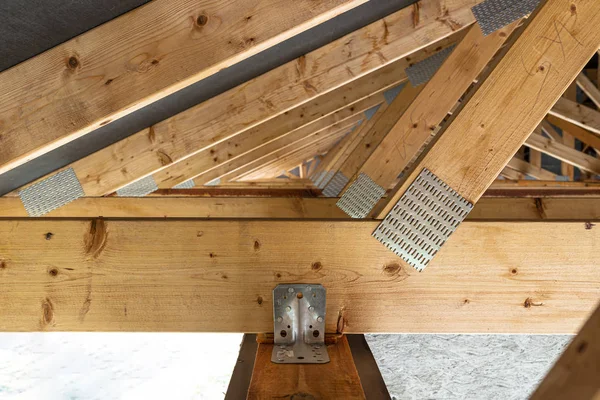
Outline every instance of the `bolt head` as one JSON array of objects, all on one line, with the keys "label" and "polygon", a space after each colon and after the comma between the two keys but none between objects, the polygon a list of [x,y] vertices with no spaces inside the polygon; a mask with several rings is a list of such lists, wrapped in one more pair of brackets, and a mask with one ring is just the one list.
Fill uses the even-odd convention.
[{"label": "bolt head", "polygon": [[310,306],[309,309],[309,311],[312,311],[310,312],[314,311],[314,307],[312,306]]},{"label": "bolt head", "polygon": [[277,319],[277,322],[282,322],[282,317],[277,317],[276,321]]},{"label": "bolt head", "polygon": [[291,293],[295,292],[294,291],[294,289],[290,287],[289,289],[288,287],[288,292]]},{"label": "bolt head", "polygon": [[317,319],[318,322],[323,322],[323,320],[324,320],[322,316],[319,316]]},{"label": "bolt head", "polygon": [[287,306],[286,309],[287,312],[290,312],[291,311],[291,307],[289,306]]}]

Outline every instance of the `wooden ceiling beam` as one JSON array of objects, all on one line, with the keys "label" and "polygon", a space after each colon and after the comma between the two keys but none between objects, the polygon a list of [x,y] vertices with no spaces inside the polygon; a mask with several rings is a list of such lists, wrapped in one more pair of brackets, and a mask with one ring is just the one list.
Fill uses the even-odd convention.
[{"label": "wooden ceiling beam", "polygon": [[26,162],[205,78],[342,13],[362,4],[367,0],[328,0],[316,4],[311,0],[299,0],[292,5],[278,0],[251,0],[240,3],[223,3],[207,1],[175,0],[160,0],[151,2],[18,65],[0,74],[0,114],[2,141],[0,148],[0,175]]},{"label": "wooden ceiling beam", "polygon": [[[86,196],[106,195],[126,185],[185,159],[215,144],[226,140],[267,120],[303,104],[317,97],[445,38],[471,25],[475,21],[470,8],[480,0],[454,0],[450,6],[444,0],[432,0],[419,4],[418,13],[413,13],[413,7],[406,8],[305,55],[179,114],[141,131],[76,162],[65,168],[73,168]],[[300,7],[296,5],[286,11],[294,11]],[[265,20],[257,19],[257,23],[264,24]]]},{"label": "wooden ceiling beam", "polygon": [[540,167],[514,157],[508,162],[507,166],[519,172],[541,180],[556,180],[557,175]]},{"label": "wooden ceiling beam", "polygon": [[[440,124],[473,83],[504,43],[518,24],[517,22],[487,36],[483,34],[479,25],[472,26],[463,40],[459,43],[436,73],[420,92],[359,170],[357,174],[365,174],[381,187],[386,188],[401,174],[430,138]],[[347,190],[353,183],[347,185]]]},{"label": "wooden ceiling beam", "polygon": [[[347,215],[336,207],[337,198],[262,197],[258,198],[246,197],[199,197],[199,189],[186,189],[195,195],[183,196],[184,188],[175,196],[152,196],[144,198],[102,197],[84,197],[49,213],[43,218],[208,218],[212,219],[223,218],[253,219],[257,218],[280,219],[349,219]],[[491,198],[483,197],[468,216],[468,221],[539,221],[543,220],[560,221],[584,221],[592,223],[600,220],[600,190],[596,190],[595,196],[581,197],[572,194],[568,197],[549,197],[517,198],[511,197]],[[310,187],[310,181],[278,179],[265,181],[228,183],[214,189],[226,193],[228,189],[241,189],[245,190],[256,189],[304,189]],[[27,212],[18,198],[0,198],[0,218],[20,218],[27,217]]]},{"label": "wooden ceiling beam", "polygon": [[464,222],[423,274],[402,266],[398,257],[370,237],[378,221],[335,221],[179,220],[124,220],[18,219],[0,221],[0,274],[3,280],[0,295],[0,331],[157,331],[268,332],[273,330],[272,289],[279,283],[321,283],[327,288],[326,331],[336,332],[340,320],[347,333],[379,332],[496,333],[575,333],[600,298],[600,272],[597,259],[600,243],[600,228],[582,222]]},{"label": "wooden ceiling beam", "polygon": [[[537,9],[520,29],[514,34],[510,44],[492,67],[488,75],[483,77],[463,106],[452,118],[390,196],[372,213],[383,219],[425,167],[469,202],[474,203],[480,198],[517,151],[523,144],[600,46],[600,32],[593,27],[600,24],[600,15],[597,11],[597,3],[593,0],[547,0],[541,2]],[[555,21],[560,21],[561,28],[557,30]]]},{"label": "wooden ceiling beam", "polygon": [[552,140],[546,138],[541,135],[534,132],[527,139],[525,143],[528,146],[581,169],[582,170],[591,172],[596,174],[600,174],[600,158],[596,158]]}]

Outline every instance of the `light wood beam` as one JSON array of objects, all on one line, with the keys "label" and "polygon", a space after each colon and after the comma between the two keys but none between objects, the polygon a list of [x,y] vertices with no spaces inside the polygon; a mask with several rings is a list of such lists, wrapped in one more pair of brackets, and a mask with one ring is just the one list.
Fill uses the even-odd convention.
[{"label": "light wood beam", "polygon": [[[552,140],[562,143],[562,137],[559,133],[548,121],[559,127],[561,126],[554,124],[555,121],[561,121],[566,123],[566,121],[560,119],[549,115],[540,124],[543,132],[547,134]],[[570,126],[576,126],[571,124],[570,124]]]},{"label": "light wood beam", "polygon": [[[123,198],[117,197],[81,198],[44,216],[44,218],[208,218],[232,218],[249,219],[258,218],[281,219],[349,219],[349,217],[335,206],[337,199],[333,198],[265,197],[258,198],[246,197],[197,197],[154,196],[145,198]],[[600,190],[596,190],[595,196],[583,197],[571,194],[564,198],[555,193],[550,197],[544,196],[529,198],[502,197],[494,198],[482,197],[468,217],[469,221],[499,221],[510,220],[517,221],[558,220],[587,222],[600,221]],[[224,183],[221,189],[278,188],[304,188],[296,181],[292,182],[280,179],[276,182],[270,181]],[[0,218],[20,218],[27,217],[26,210],[17,198],[0,198]],[[310,182],[304,181],[305,187],[309,186]]]},{"label": "light wood beam", "polygon": [[464,222],[423,274],[401,265],[400,259],[371,237],[377,221],[347,221],[165,220],[98,220],[18,219],[0,221],[0,278],[0,331],[165,331],[270,332],[273,327],[272,289],[279,283],[311,282],[323,284],[327,290],[326,331],[335,333],[340,319],[347,333],[376,332],[503,333],[575,333],[600,297],[600,272],[597,259],[600,242],[599,226],[582,222]]},{"label": "light wood beam", "polygon": [[554,107],[550,110],[549,114],[567,121],[578,126],[600,135],[600,112],[597,111],[568,99],[561,97]]},{"label": "light wood beam", "polygon": [[600,149],[600,136],[562,119],[552,116],[548,116],[546,119],[551,123],[556,126],[563,130],[567,131],[576,138],[582,142],[596,149]]},{"label": "light wood beam", "polygon": [[600,108],[600,91],[596,85],[587,77],[585,73],[582,72],[577,76],[576,81],[577,85],[596,106],[596,107]]},{"label": "light wood beam", "polygon": [[250,0],[242,2],[226,2],[179,0],[161,0],[151,2],[18,65],[0,74],[0,131],[2,138],[0,149],[0,175],[24,163],[162,98],[256,54],[297,34],[332,18],[365,2],[367,0],[327,0],[316,4],[310,0],[302,0],[292,3],[276,0]]},{"label": "light wood beam", "polygon": [[478,25],[472,26],[467,34],[408,108],[359,170],[359,174],[364,173],[380,186],[386,188],[396,179],[423,147],[436,129],[505,42],[518,23],[516,22],[485,37]]},{"label": "light wood beam", "polygon": [[509,162],[507,166],[517,171],[535,178],[542,180],[556,180],[556,174],[541,168],[532,164],[519,159],[513,157]]},{"label": "light wood beam", "polygon": [[600,174],[600,158],[596,158],[547,138],[544,137],[536,133],[532,133],[527,139],[525,143],[528,146],[579,168],[596,174]]},{"label": "light wood beam", "polygon": [[[413,7],[406,8],[243,84],[173,117],[156,124],[68,166],[74,170],[87,196],[106,195],[136,180],[154,173],[170,165],[181,161],[219,142],[223,141],[332,90],[449,36],[471,25],[475,21],[470,8],[480,0],[454,0],[450,5],[444,0],[432,0],[420,4],[418,13],[413,13]],[[263,24],[267,21],[257,19],[256,23]],[[297,4],[287,10],[296,10]]]},{"label": "light wood beam", "polygon": [[535,400],[570,399],[589,400],[600,400],[600,305],[584,325],[579,333],[572,341],[541,383],[530,399]]},{"label": "light wood beam", "polygon": [[376,208],[374,215],[381,217],[386,215],[425,167],[452,188],[468,201],[474,203],[478,200],[545,116],[600,45],[600,31],[592,27],[600,24],[600,16],[595,0],[567,1],[563,0],[547,0],[541,2],[536,11],[515,34],[511,44],[491,69],[490,74],[482,78],[472,94],[414,166],[406,178],[386,201]]}]

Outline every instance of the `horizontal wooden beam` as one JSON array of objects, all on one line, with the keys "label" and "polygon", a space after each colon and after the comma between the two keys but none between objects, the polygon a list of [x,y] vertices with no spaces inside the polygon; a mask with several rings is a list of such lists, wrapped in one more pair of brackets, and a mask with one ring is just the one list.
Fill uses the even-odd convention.
[{"label": "horizontal wooden beam", "polygon": [[[156,196],[143,198],[102,197],[98,198],[81,198],[44,216],[44,218],[94,218],[98,217],[115,218],[220,218],[315,219],[349,219],[347,215],[335,206],[337,198],[309,198],[287,197],[262,198],[248,197],[230,197],[220,198],[187,196],[183,197]],[[546,220],[563,220],[600,221],[600,189],[594,197],[577,197],[515,198],[511,197],[483,198],[469,215],[468,220],[488,220],[492,221],[513,220],[525,221]],[[27,217],[27,212],[18,198],[0,198],[0,218],[12,218]]]},{"label": "horizontal wooden beam", "polygon": [[562,119],[552,116],[548,116],[547,119],[550,123],[556,126],[564,131],[568,131],[572,135],[583,143],[588,145],[600,151],[600,136],[597,135],[587,130]]},{"label": "horizontal wooden beam", "polygon": [[553,173],[542,168],[517,158],[513,157],[509,162],[507,166],[517,171],[541,180],[555,180],[557,176]]},{"label": "horizontal wooden beam", "polygon": [[0,131],[2,138],[0,149],[0,174],[96,129],[260,52],[297,34],[361,4],[367,0],[327,0],[316,4],[311,0],[300,0],[293,3],[277,0],[250,0],[242,2],[224,2],[181,0],[161,0],[151,2],[16,66],[0,74]]},{"label": "horizontal wooden beam", "polygon": [[378,221],[353,221],[159,220],[99,220],[18,219],[0,221],[0,331],[173,331],[268,332],[273,330],[272,289],[279,283],[322,283],[327,289],[326,332],[336,332],[340,323],[347,332],[532,333],[576,333],[600,297],[600,271],[597,258],[600,250],[600,228],[592,224],[580,222],[463,222],[423,274],[402,266],[400,259],[370,236]]},{"label": "horizontal wooden beam", "polygon": [[588,155],[582,152],[569,147],[550,139],[546,138],[539,134],[533,133],[526,139],[525,144],[530,147],[565,162],[575,166],[583,170],[591,172],[596,174],[600,174],[600,159]]},{"label": "horizontal wooden beam", "polygon": [[563,119],[571,123],[600,135],[600,112],[593,109],[577,103],[577,102],[561,97],[554,107],[550,110],[549,114],[558,118]]}]

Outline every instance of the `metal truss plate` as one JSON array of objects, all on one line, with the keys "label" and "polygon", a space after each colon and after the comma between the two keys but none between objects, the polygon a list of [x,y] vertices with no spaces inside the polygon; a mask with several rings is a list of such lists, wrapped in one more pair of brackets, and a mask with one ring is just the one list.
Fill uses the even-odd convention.
[{"label": "metal truss plate", "polygon": [[275,344],[272,354],[272,362],[283,364],[321,364],[330,362],[324,341],[325,335],[326,290],[322,285],[316,284],[280,284],[273,290],[274,324],[274,340]]},{"label": "metal truss plate", "polygon": [[411,84],[416,87],[429,81],[438,70],[446,59],[454,49],[456,45],[452,45],[423,60],[412,65],[405,70],[407,76]]},{"label": "metal truss plate", "polygon": [[507,25],[533,12],[541,0],[486,0],[472,7],[472,11],[481,28],[482,32],[486,36]]},{"label": "metal truss plate", "polygon": [[385,189],[378,185],[369,177],[365,173],[360,173],[358,177],[346,191],[336,204],[340,209],[353,218],[366,218],[368,215],[378,202],[384,195],[386,191]]},{"label": "metal truss plate", "polygon": [[69,203],[85,195],[80,183],[73,169],[69,168],[24,189],[19,192],[19,196],[28,214],[33,217],[38,217]]},{"label": "metal truss plate", "polygon": [[345,176],[342,172],[338,171],[326,186],[322,192],[325,197],[337,197],[349,181],[349,178]]},{"label": "metal truss plate", "polygon": [[466,217],[474,206],[427,169],[423,169],[401,198],[372,234],[377,239],[409,264],[419,271],[423,270],[458,226]]},{"label": "metal truss plate", "polygon": [[319,183],[315,186],[320,189],[323,189],[328,183],[332,178],[334,174],[334,171],[326,171]]},{"label": "metal truss plate", "polygon": [[191,189],[195,187],[195,184],[193,179],[190,179],[186,181],[174,186],[173,188],[176,189]]},{"label": "metal truss plate", "polygon": [[158,188],[152,176],[148,176],[138,180],[118,190],[117,191],[117,195],[121,197],[143,197],[159,189]]}]

